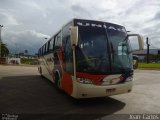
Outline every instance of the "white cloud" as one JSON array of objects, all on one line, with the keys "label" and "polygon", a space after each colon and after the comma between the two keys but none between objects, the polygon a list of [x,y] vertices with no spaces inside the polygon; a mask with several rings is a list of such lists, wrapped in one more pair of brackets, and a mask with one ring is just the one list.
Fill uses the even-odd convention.
[{"label": "white cloud", "polygon": [[0,14],[1,20],[0,18],[0,23],[5,23],[5,25],[18,25],[21,23],[18,23],[18,22],[14,16],[8,11],[1,9],[0,10]]},{"label": "white cloud", "polygon": [[[2,24],[6,27],[3,28],[5,34],[3,36],[4,40],[8,43],[8,46],[13,46],[12,43],[16,44],[21,44],[21,46],[24,44],[30,48],[34,48],[35,41],[39,41],[38,45],[42,44],[43,40],[38,39],[46,35],[52,36],[56,32],[66,23],[70,20],[75,17],[80,18],[100,20],[120,24],[125,26],[127,30],[129,30],[133,32],[142,34],[146,39],[147,35],[152,41],[153,46],[159,47],[160,45],[159,39],[160,31],[159,32],[160,24],[160,0],[153,0],[155,1],[147,0],[144,1],[140,0],[101,0],[53,0],[29,0],[25,1],[17,0],[6,0],[0,3],[0,24]],[[8,41],[13,41],[11,42]]]},{"label": "white cloud", "polygon": [[38,13],[38,10],[43,16],[45,19],[47,16],[47,12],[44,7],[40,6],[39,4],[34,1],[25,1],[24,0],[23,5],[28,7],[32,9],[36,9]]},{"label": "white cloud", "polygon": [[43,38],[50,38],[50,36],[42,34],[43,33],[39,33],[34,30],[28,30],[24,31],[18,31],[20,32],[8,31],[8,32],[4,34],[4,42],[12,49],[9,49],[13,51],[11,52],[25,52],[23,51],[27,49],[30,52],[28,53],[33,53],[37,52],[38,48],[40,48],[40,46],[41,46],[47,41]]}]

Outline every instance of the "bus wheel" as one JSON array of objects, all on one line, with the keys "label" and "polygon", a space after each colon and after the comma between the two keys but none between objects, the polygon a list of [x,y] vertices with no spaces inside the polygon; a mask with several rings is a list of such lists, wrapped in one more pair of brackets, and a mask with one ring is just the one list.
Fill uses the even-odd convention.
[{"label": "bus wheel", "polygon": [[56,73],[55,76],[55,82],[56,88],[60,89],[61,88],[60,85],[60,78],[58,73]]},{"label": "bus wheel", "polygon": [[133,67],[135,69],[139,68],[138,67],[138,60],[135,60]]},{"label": "bus wheel", "polygon": [[42,73],[42,69],[43,68],[39,67],[39,72],[41,77],[43,77]]}]

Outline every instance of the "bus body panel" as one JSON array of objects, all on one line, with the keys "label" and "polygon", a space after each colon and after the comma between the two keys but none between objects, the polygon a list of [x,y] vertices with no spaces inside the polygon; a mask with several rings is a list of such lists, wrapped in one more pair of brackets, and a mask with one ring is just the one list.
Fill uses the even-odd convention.
[{"label": "bus body panel", "polygon": [[61,89],[65,91],[67,94],[71,95],[73,92],[73,85],[74,87],[73,83],[74,79],[73,81],[72,76],[65,72],[63,72],[61,83]]},{"label": "bus body panel", "polygon": [[53,82],[53,80],[52,76],[53,78],[52,73],[54,66],[53,55],[54,54],[50,53],[46,55],[45,55],[42,57],[41,57],[39,61],[40,61],[40,66],[39,66],[41,69],[42,74],[41,72],[41,74],[48,79]]}]

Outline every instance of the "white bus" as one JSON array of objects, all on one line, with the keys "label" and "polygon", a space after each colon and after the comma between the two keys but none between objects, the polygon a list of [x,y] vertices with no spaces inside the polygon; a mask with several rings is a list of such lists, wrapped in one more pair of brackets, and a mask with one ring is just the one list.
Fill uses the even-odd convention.
[{"label": "white bus", "polygon": [[39,65],[38,69],[40,74],[48,79],[54,83],[58,89],[64,90],[66,93],[75,98],[80,98],[101,97],[108,96],[130,92],[132,90],[133,76],[133,71],[132,52],[135,51],[131,49],[130,41],[129,37],[135,37],[138,42],[138,50],[143,49],[143,41],[142,37],[138,34],[127,34],[125,27],[116,24],[99,21],[79,19],[74,19],[68,23],[64,26],[43,45],[39,50]]}]

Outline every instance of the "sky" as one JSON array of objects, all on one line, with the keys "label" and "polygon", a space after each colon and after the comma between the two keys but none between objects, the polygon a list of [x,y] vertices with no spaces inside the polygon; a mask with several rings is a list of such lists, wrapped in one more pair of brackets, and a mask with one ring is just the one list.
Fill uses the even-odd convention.
[{"label": "sky", "polygon": [[131,31],[133,33],[137,33],[142,35],[145,43],[146,37],[149,37],[150,45],[151,43],[151,48],[160,48],[160,0],[0,0],[0,25],[3,25],[2,32],[2,41],[6,44],[9,49],[11,53],[16,53],[23,52],[28,49],[29,54],[33,54],[37,53],[38,49],[47,41],[45,38],[49,38],[55,34],[56,32],[60,30],[62,26],[74,18],[90,19],[108,22],[119,24],[125,26],[127,31]]}]

